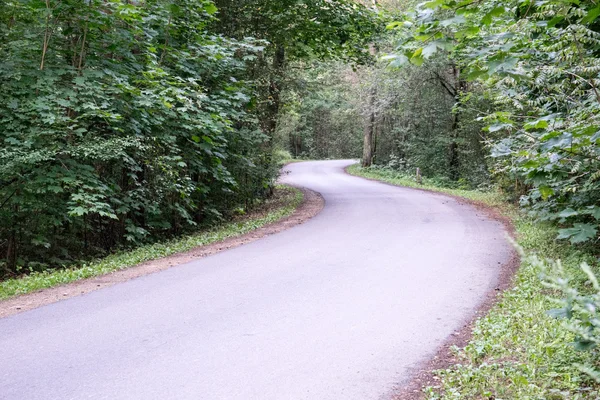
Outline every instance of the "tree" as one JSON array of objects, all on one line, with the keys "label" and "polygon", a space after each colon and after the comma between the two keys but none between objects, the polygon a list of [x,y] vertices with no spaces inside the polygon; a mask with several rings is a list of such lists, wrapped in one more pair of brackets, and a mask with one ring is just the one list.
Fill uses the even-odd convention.
[{"label": "tree", "polygon": [[496,136],[488,142],[497,161],[496,168],[499,174],[516,177],[516,183],[526,190],[521,203],[528,205],[543,219],[550,219],[566,225],[558,237],[576,243],[598,239],[600,224],[600,141],[598,115],[600,100],[597,77],[600,66],[597,47],[600,43],[599,10],[594,2],[566,3],[555,0],[542,3],[496,0],[483,3],[470,1],[459,3],[442,0],[425,3],[404,21],[392,24],[390,28],[404,30],[404,39],[390,60],[395,65],[410,63],[420,65],[438,51],[450,51],[451,59],[458,64],[467,79],[480,82],[485,88],[488,97],[494,99],[497,109],[479,116],[488,123],[487,131]]},{"label": "tree", "polygon": [[349,66],[342,61],[293,62],[289,67],[291,72],[282,98],[283,107],[279,116],[276,137],[276,145],[287,150],[295,157],[306,157],[314,159],[359,158],[362,148],[362,139],[363,133],[361,127],[363,123],[360,107],[359,75]]},{"label": "tree", "polygon": [[276,168],[260,166],[260,145],[266,140],[249,108],[255,89],[246,81],[248,60],[259,56],[261,48],[252,40],[238,41],[219,36],[208,30],[217,9],[209,0],[146,1],[136,3],[121,1],[38,0],[1,2],[0,7],[0,138],[0,240],[1,268],[8,274],[69,264],[85,258],[99,256],[120,247],[168,237],[222,217],[268,193],[267,189],[276,175]]},{"label": "tree", "polygon": [[368,46],[374,34],[380,31],[381,25],[375,12],[360,4],[350,0],[317,0],[313,1],[297,0],[218,0],[216,3],[220,10],[218,26],[221,32],[239,39],[250,36],[268,42],[265,56],[257,66],[258,74],[268,70],[264,86],[268,101],[263,106],[261,119],[265,131],[271,135],[275,132],[278,114],[281,107],[281,94],[283,90],[288,64],[297,61],[318,59],[322,60],[341,58],[353,63],[362,63],[369,58]]}]

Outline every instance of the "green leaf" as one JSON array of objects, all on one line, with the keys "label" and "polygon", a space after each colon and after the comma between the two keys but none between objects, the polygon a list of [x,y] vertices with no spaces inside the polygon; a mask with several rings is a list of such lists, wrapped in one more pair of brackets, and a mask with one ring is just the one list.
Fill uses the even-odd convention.
[{"label": "green leaf", "polygon": [[497,132],[503,130],[508,129],[513,127],[513,125],[508,123],[496,123],[487,127],[487,130],[490,132]]},{"label": "green leaf", "polygon": [[564,229],[560,229],[557,239],[568,239],[573,244],[585,242],[595,238],[598,231],[598,225],[587,224],[577,223],[571,228]]},{"label": "green leaf", "polygon": [[436,9],[437,8],[445,3],[445,0],[433,0],[424,3],[423,2],[421,6],[424,8],[432,9]]},{"label": "green leaf", "polygon": [[48,187],[48,191],[55,193],[60,193],[64,192],[63,188],[59,186],[52,185]]},{"label": "green leaf", "polygon": [[215,4],[211,3],[208,3],[204,8],[206,12],[210,15],[211,15],[215,14],[218,10],[218,9]]},{"label": "green leaf", "polygon": [[547,186],[540,186],[539,189],[538,189],[543,199],[545,200],[547,199],[554,194],[554,190],[551,187]]},{"label": "green leaf", "polygon": [[564,16],[557,16],[548,21],[547,26],[548,28],[552,28],[562,21],[564,20]]},{"label": "green leaf", "polygon": [[548,121],[544,119],[539,119],[525,124],[523,128],[527,130],[540,129],[544,129],[548,127],[549,125]]},{"label": "green leaf", "polygon": [[582,19],[582,24],[587,24],[592,22],[596,20],[600,14],[600,7],[596,7],[588,11],[587,15]]},{"label": "green leaf", "polygon": [[595,342],[589,340],[583,339],[577,339],[573,344],[574,348],[579,351],[589,351],[593,349],[597,346]]},{"label": "green leaf", "polygon": [[506,72],[512,70],[516,65],[519,60],[515,57],[501,57],[488,63],[488,74],[492,74],[500,72]]},{"label": "green leaf", "polygon": [[437,46],[436,42],[432,42],[424,48],[423,47],[422,54],[425,59],[431,58],[430,57],[434,54],[435,54],[437,50]]},{"label": "green leaf", "polygon": [[589,206],[585,212],[585,214],[589,214],[590,215],[597,220],[600,220],[600,207],[596,206]]},{"label": "green leaf", "polygon": [[403,25],[402,22],[398,21],[394,21],[386,26],[387,31],[388,30],[392,30],[397,28]]},{"label": "green leaf", "polygon": [[513,376],[512,380],[515,384],[524,386],[529,384],[529,382],[527,378],[523,376],[519,375],[514,377]]},{"label": "green leaf", "polygon": [[483,70],[479,68],[470,69],[466,76],[467,81],[473,81],[487,74],[487,71]]},{"label": "green leaf", "polygon": [[548,315],[554,318],[561,319],[568,319],[572,318],[572,311],[570,308],[566,307],[564,308],[552,309],[547,311]]},{"label": "green leaf", "polygon": [[485,14],[481,20],[481,22],[485,25],[490,25],[494,17],[502,15],[505,11],[505,7],[501,6],[497,6],[499,7],[496,7],[486,14]]},{"label": "green leaf", "polygon": [[74,208],[69,212],[70,215],[75,216],[82,216],[88,212],[82,207],[79,206]]},{"label": "green leaf", "polygon": [[447,27],[453,25],[458,25],[463,24],[467,21],[465,17],[461,15],[458,15],[452,18],[440,21],[440,25],[444,27]]},{"label": "green leaf", "polygon": [[422,53],[423,53],[423,48],[418,48],[412,55],[410,59],[410,62],[415,65],[420,66],[423,64],[424,60]]},{"label": "green leaf", "polygon": [[559,217],[564,218],[568,218],[570,217],[579,215],[579,212],[571,208],[567,208],[559,213]]}]

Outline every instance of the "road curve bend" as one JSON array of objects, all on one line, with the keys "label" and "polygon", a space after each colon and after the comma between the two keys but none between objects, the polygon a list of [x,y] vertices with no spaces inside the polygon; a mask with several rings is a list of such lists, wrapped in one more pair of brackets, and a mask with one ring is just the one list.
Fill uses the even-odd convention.
[{"label": "road curve bend", "polygon": [[351,161],[302,162],[288,166],[283,181],[321,192],[327,204],[322,212],[309,222],[250,244],[148,276],[0,320],[0,398],[4,400],[68,399],[287,400],[375,400],[388,398],[396,387],[406,383],[415,367],[432,356],[445,339],[469,319],[499,278],[500,264],[510,261],[511,251],[501,224],[483,217],[474,208],[441,195],[390,186],[346,175],[343,170]]}]

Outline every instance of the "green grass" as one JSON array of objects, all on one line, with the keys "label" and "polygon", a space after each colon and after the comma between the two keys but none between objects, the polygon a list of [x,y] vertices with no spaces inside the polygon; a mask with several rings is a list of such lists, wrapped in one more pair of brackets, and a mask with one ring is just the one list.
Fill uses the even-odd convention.
[{"label": "green grass", "polygon": [[[427,399],[519,399],[595,399],[599,397],[597,386],[592,383],[577,369],[576,365],[590,363],[590,354],[576,351],[571,344],[574,338],[563,321],[551,317],[546,313],[557,306],[553,298],[556,294],[544,286],[540,277],[543,267],[540,263],[530,262],[525,257],[514,280],[514,287],[502,294],[500,300],[487,315],[476,322],[470,343],[464,349],[455,349],[457,363],[446,370],[436,372],[438,378],[436,386],[425,389]],[[579,267],[583,261],[597,266],[598,262],[590,253],[556,240],[557,228],[552,225],[536,222],[505,201],[500,193],[469,190],[439,188],[426,179],[421,186],[412,178],[392,171],[377,169],[364,169],[357,166],[351,166],[348,173],[401,186],[416,187],[459,196],[493,207],[512,220],[515,227],[517,244],[528,254],[534,253],[544,257],[560,259],[567,274],[574,280],[583,284],[585,278]]]},{"label": "green grass", "polygon": [[88,278],[95,277],[131,267],[144,262],[161,258],[178,253],[187,251],[199,246],[205,245],[247,233],[291,215],[304,199],[301,191],[295,188],[279,186],[278,190],[282,192],[284,197],[282,205],[271,210],[266,215],[244,218],[240,221],[225,223],[208,230],[199,232],[192,235],[168,241],[145,245],[129,251],[117,253],[90,263],[73,268],[58,270],[50,270],[0,282],[0,300]]},{"label": "green grass", "polygon": [[347,172],[354,175],[386,182],[394,185],[435,191],[465,198],[474,201],[480,202],[493,207],[502,207],[503,209],[514,208],[509,206],[499,192],[494,192],[462,189],[444,188],[436,184],[434,180],[423,178],[422,184],[417,183],[414,177],[387,169],[363,168],[358,164],[354,164],[347,168]]}]

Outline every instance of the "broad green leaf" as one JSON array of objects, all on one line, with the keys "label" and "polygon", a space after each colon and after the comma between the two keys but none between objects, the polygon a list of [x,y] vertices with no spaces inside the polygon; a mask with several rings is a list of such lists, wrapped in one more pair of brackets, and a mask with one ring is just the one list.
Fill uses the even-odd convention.
[{"label": "broad green leaf", "polygon": [[596,206],[588,206],[586,211],[584,213],[590,215],[597,220],[600,220],[600,207]]},{"label": "broad green leaf", "polygon": [[218,9],[215,4],[211,3],[210,3],[206,5],[205,6],[205,11],[210,15],[215,14],[218,10]]},{"label": "broad green leaf", "polygon": [[598,225],[587,224],[579,223],[575,223],[572,228],[560,229],[559,232],[558,239],[569,239],[572,244],[575,244],[585,242],[595,238],[598,231]]},{"label": "broad green leaf", "polygon": [[430,58],[432,55],[436,53],[438,47],[436,42],[433,42],[423,48],[422,53],[423,57],[426,59]]},{"label": "broad green leaf", "polygon": [[559,23],[564,20],[564,16],[557,16],[548,21],[547,26],[548,28],[552,28],[556,26]]},{"label": "broad green leaf", "polygon": [[460,15],[455,16],[455,17],[440,21],[440,25],[444,27],[448,27],[452,25],[459,25],[463,24],[467,21],[465,17],[461,15]]},{"label": "broad green leaf", "polygon": [[502,15],[505,11],[505,7],[503,6],[499,6],[497,7],[496,7],[486,14],[485,14],[481,20],[481,22],[485,25],[490,25],[494,17]]},{"label": "broad green leaf", "polygon": [[540,193],[540,194],[544,200],[547,199],[555,193],[553,189],[551,187],[547,186],[542,186],[538,189]]},{"label": "broad green leaf", "polygon": [[422,7],[425,8],[431,9],[435,9],[437,8],[445,3],[445,0],[432,0],[421,4]]},{"label": "broad green leaf", "polygon": [[579,215],[579,212],[577,211],[572,208],[568,208],[558,213],[559,217],[563,218],[567,218]]},{"label": "broad green leaf", "polygon": [[586,15],[582,20],[582,23],[586,24],[595,21],[600,15],[600,7],[596,7],[591,9],[590,9]]},{"label": "broad green leaf", "polygon": [[565,307],[565,308],[552,309],[548,311],[547,310],[547,314],[554,318],[561,319],[568,319],[572,318],[572,310],[569,308]]},{"label": "broad green leaf", "polygon": [[549,125],[547,121],[543,120],[538,120],[533,122],[525,124],[524,127],[524,128],[528,130],[537,129],[544,129],[548,127]]}]

